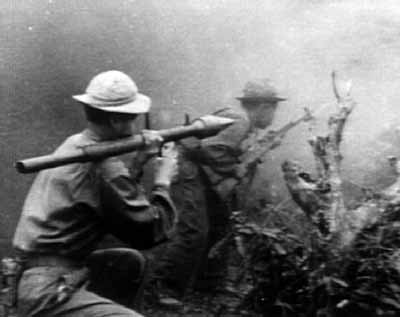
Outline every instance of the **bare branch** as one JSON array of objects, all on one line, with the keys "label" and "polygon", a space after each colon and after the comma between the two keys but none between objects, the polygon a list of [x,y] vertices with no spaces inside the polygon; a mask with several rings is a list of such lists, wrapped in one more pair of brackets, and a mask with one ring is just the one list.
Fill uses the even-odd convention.
[{"label": "bare branch", "polygon": [[332,84],[333,90],[335,98],[336,98],[337,102],[340,102],[341,101],[341,97],[339,93],[337,88],[336,77],[336,72],[334,71],[333,70],[331,74]]}]

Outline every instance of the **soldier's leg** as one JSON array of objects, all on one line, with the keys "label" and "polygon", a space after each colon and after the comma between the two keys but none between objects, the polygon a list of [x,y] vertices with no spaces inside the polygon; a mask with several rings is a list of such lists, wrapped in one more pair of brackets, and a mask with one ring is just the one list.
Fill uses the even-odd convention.
[{"label": "soldier's leg", "polygon": [[53,309],[40,314],[43,317],[141,317],[142,315],[130,309],[98,295],[83,288],[82,288],[75,292],[74,292],[70,299],[65,303]]},{"label": "soldier's leg", "polygon": [[142,254],[136,250],[125,248],[113,248],[111,249],[97,250],[90,255],[87,262],[90,274],[90,283],[87,288],[91,291],[101,296],[109,299],[127,307],[140,309],[145,272],[146,262]]},{"label": "soldier's leg", "polygon": [[199,282],[196,286],[197,289],[207,291],[215,289],[222,286],[227,273],[227,264],[229,257],[229,243],[222,243],[224,239],[228,237],[231,230],[230,217],[231,211],[227,203],[220,199],[213,190],[206,190],[207,204],[207,208],[209,223],[209,230],[208,243],[206,251],[207,255],[212,248],[221,243],[221,247],[218,248],[218,252],[211,258],[207,257],[201,269],[201,274],[199,278]]},{"label": "soldier's leg", "polygon": [[43,317],[58,316],[68,317],[83,316],[103,317],[110,316],[130,317],[142,316],[134,311],[92,292],[88,291],[85,287],[87,279],[87,269],[73,269],[69,267],[55,266],[42,266],[32,268],[25,271],[20,280],[18,291],[18,316],[31,317],[35,317],[39,316]]},{"label": "soldier's leg", "polygon": [[154,259],[154,270],[153,274],[154,278],[158,280],[166,287],[175,293],[175,296],[181,297],[185,295],[185,292],[191,285],[196,278],[199,266],[202,261],[207,244],[207,233],[206,226],[198,226],[197,224],[202,217],[191,210],[185,210],[177,226],[177,235],[172,238],[165,246],[160,257]]}]

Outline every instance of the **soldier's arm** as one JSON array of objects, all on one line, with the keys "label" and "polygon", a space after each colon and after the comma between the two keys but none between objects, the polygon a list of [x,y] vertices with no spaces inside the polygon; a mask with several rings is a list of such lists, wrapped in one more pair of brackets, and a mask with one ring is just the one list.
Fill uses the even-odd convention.
[{"label": "soldier's arm", "polygon": [[103,205],[103,210],[102,214],[104,218],[106,229],[120,239],[128,243],[133,247],[139,249],[149,248],[167,239],[173,231],[176,220],[176,212],[175,207],[170,197],[168,185],[162,184],[156,184],[147,198],[145,194],[144,190],[131,175],[123,163],[118,158],[110,158],[99,164],[98,172],[100,184],[100,192]]},{"label": "soldier's arm", "polygon": [[205,163],[217,172],[221,174],[230,174],[235,173],[236,165],[240,162],[239,157],[242,153],[241,143],[247,136],[249,129],[249,125],[248,121],[245,117],[229,112],[220,114],[236,120],[232,125],[225,129],[215,136],[201,141],[201,147],[199,155]]}]

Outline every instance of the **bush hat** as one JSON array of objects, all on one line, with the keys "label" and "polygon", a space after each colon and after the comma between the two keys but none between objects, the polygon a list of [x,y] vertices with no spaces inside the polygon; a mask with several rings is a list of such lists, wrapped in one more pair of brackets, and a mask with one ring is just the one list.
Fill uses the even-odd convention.
[{"label": "bush hat", "polygon": [[287,98],[279,95],[275,87],[271,83],[270,79],[256,79],[258,80],[253,80],[246,83],[243,92],[243,96],[235,98],[241,101],[272,101],[277,102],[286,100]]},{"label": "bush hat", "polygon": [[147,113],[151,106],[151,99],[148,97],[138,92],[138,89],[134,81],[127,75],[121,71],[111,70],[99,74],[92,78],[88,85],[84,94],[76,95],[73,96],[74,99],[87,105],[100,110],[108,112],[134,114]]}]

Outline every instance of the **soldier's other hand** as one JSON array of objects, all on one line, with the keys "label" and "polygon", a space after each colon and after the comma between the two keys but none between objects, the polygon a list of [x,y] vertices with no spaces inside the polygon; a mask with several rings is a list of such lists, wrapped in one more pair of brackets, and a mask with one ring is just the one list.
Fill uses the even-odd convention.
[{"label": "soldier's other hand", "polygon": [[142,133],[143,138],[145,145],[144,152],[150,157],[157,155],[159,152],[160,147],[163,141],[163,139],[159,132],[154,130],[143,130]]},{"label": "soldier's other hand", "polygon": [[178,174],[178,163],[177,158],[169,157],[157,157],[154,163],[154,185],[169,187],[174,178],[176,178]]},{"label": "soldier's other hand", "polygon": [[167,157],[177,159],[179,154],[178,148],[175,142],[167,142],[166,144],[165,142],[161,148],[161,156],[163,157]]},{"label": "soldier's other hand", "polygon": [[171,181],[174,182],[176,182],[178,178],[179,170],[179,160],[180,162],[179,155],[179,146],[174,142],[167,142],[166,144],[165,142],[161,148],[161,157],[170,158],[177,160],[178,167],[178,171],[177,171],[175,176],[173,177]]}]

